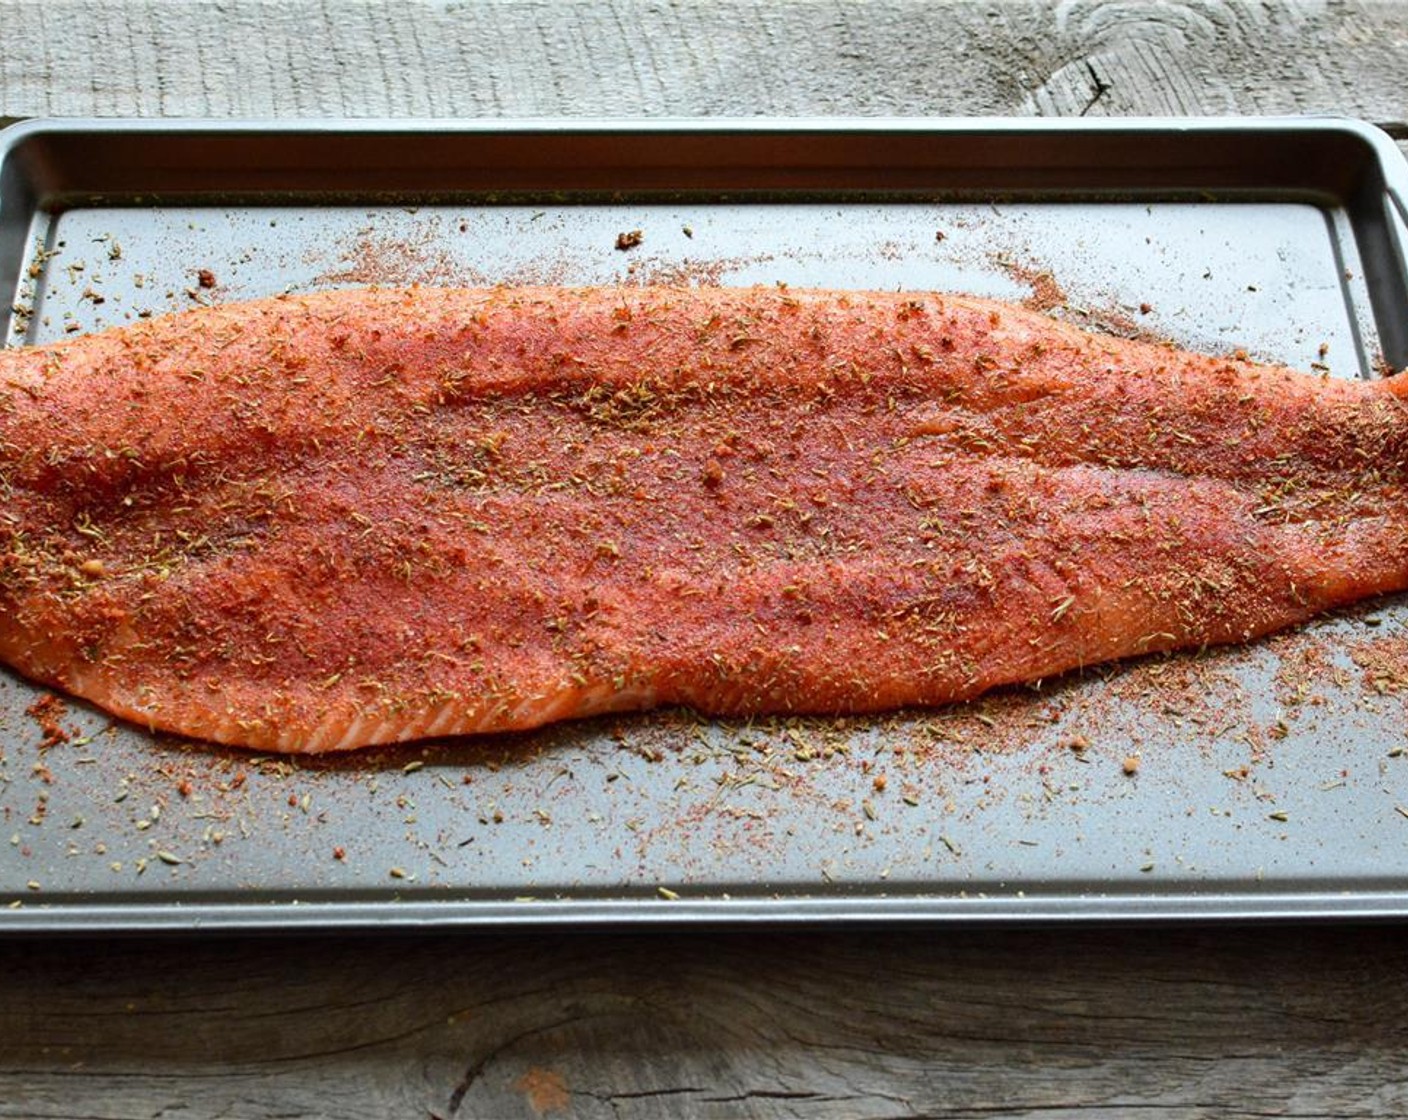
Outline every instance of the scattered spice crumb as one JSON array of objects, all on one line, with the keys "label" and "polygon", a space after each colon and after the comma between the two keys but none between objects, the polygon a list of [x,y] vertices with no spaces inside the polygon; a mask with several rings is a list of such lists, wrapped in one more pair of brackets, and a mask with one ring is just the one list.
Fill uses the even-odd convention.
[{"label": "scattered spice crumb", "polygon": [[540,1116],[550,1112],[567,1111],[571,1104],[571,1098],[565,1080],[562,1075],[554,1071],[531,1067],[513,1084],[515,1088],[526,1095],[528,1102],[534,1113]]},{"label": "scattered spice crumb", "polygon": [[25,711],[38,725],[43,736],[40,746],[42,750],[69,742],[71,738],[71,732],[62,727],[60,722],[67,714],[67,707],[61,699],[52,693],[43,693]]},{"label": "scattered spice crumb", "polygon": [[213,288],[216,284],[216,277],[212,270],[208,268],[203,268],[197,271],[197,281],[200,288],[207,289]]},{"label": "scattered spice crumb", "polygon": [[643,230],[637,229],[631,231],[618,233],[615,243],[615,248],[620,251],[627,251],[640,245],[643,241]]},{"label": "scattered spice crumb", "polygon": [[1047,312],[1067,304],[1067,296],[1050,271],[1024,265],[1012,260],[1000,259],[996,262],[1013,279],[1029,286],[1031,294],[1021,302],[1022,306],[1032,311]]},{"label": "scattered spice crumb", "polygon": [[1125,775],[1133,776],[1138,772],[1140,765],[1140,760],[1138,756],[1131,755],[1125,757],[1122,762],[1122,770]]}]

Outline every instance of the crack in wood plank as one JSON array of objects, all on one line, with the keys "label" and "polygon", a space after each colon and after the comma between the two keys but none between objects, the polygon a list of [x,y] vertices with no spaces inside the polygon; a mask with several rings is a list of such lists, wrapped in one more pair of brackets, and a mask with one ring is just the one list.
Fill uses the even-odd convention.
[{"label": "crack in wood plank", "polygon": [[1079,112],[1079,117],[1085,117],[1106,93],[1114,87],[1102,80],[1097,71],[1093,60],[1086,60],[1085,67],[1095,90],[1089,100]]}]

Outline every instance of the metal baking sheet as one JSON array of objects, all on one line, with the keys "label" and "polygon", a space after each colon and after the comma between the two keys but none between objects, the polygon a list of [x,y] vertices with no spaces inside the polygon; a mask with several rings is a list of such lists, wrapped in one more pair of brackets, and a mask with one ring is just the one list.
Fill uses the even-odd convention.
[{"label": "metal baking sheet", "polygon": [[[1129,919],[1408,915],[1408,598],[1380,600],[1251,647],[1107,667],[941,710],[876,718],[710,721],[679,711],[580,722],[526,735],[439,742],[318,760],[280,759],[151,735],[71,701],[59,722],[70,741],[43,748],[34,686],[0,674],[0,931],[406,926],[532,923]],[[953,290],[1024,301],[1090,327],[1357,377],[1408,364],[1401,156],[1382,133],[1347,121],[977,122],[355,123],[36,122],[0,133],[0,299],[8,345],[30,345],[203,303],[354,284],[682,283]],[[618,233],[641,230],[639,247],[617,250]]]}]

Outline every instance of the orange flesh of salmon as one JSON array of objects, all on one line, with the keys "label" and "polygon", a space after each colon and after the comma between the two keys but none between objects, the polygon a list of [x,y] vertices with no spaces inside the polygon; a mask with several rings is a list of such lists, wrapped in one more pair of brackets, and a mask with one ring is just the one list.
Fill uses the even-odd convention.
[{"label": "orange flesh of salmon", "polygon": [[23,673],[148,727],[269,751],[320,752],[433,736],[532,728],[566,718],[678,703],[719,715],[868,712],[971,698],[992,687],[1158,650],[1246,641],[1362,597],[1408,587],[1408,426],[1402,381],[1346,382],[1086,333],[1011,305],[950,296],[812,291],[603,289],[349,290],[203,309],[53,345],[0,354],[0,658]]}]

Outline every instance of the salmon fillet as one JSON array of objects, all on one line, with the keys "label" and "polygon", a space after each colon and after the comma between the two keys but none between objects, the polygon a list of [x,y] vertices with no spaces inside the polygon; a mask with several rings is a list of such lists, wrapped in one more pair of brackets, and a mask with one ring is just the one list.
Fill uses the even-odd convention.
[{"label": "salmon fillet", "polygon": [[1354,599],[1408,587],[1408,419],[1403,378],[1353,383],[1088,333],[1010,305],[953,296],[813,291],[543,288],[487,290],[347,290],[202,309],[0,357],[0,658],[24,674],[150,728],[271,751],[320,752],[433,736],[532,728],[566,718],[678,704],[717,714],[866,712],[967,699],[993,687],[1152,651],[1247,641]]}]

